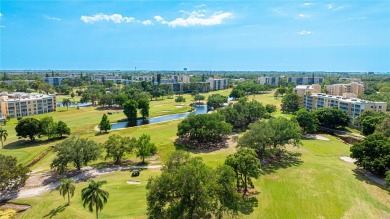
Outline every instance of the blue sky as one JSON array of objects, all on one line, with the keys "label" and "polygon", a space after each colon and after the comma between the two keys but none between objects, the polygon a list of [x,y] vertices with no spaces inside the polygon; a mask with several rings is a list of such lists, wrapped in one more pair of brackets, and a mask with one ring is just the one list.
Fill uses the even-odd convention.
[{"label": "blue sky", "polygon": [[311,71],[315,70],[332,71],[375,71],[386,72],[390,71],[390,1],[198,1],[128,1],[124,0],[110,1],[79,1],[75,0],[63,1],[34,1],[0,0],[0,69],[85,69],[132,70],[135,66],[139,69],[152,70],[180,70],[186,67],[190,70],[278,70]]}]

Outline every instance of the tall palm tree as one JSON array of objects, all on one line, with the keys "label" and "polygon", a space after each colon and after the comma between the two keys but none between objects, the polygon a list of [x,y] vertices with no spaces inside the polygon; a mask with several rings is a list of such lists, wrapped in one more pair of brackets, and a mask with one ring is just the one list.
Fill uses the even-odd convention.
[{"label": "tall palm tree", "polygon": [[91,180],[89,185],[88,186],[88,187],[82,189],[81,193],[82,197],[83,205],[84,209],[88,204],[88,208],[90,212],[94,212],[93,211],[95,207],[96,215],[96,219],[98,219],[98,211],[103,209],[104,204],[107,203],[108,197],[109,197],[109,193],[108,192],[101,189],[99,188],[104,184],[106,184],[106,181],[99,181],[95,182],[94,180]]},{"label": "tall palm tree", "polygon": [[65,98],[65,100],[64,98],[62,103],[64,107],[65,106],[67,107],[67,111],[70,104],[71,104],[71,100],[69,98]]},{"label": "tall palm tree", "polygon": [[0,138],[2,149],[3,147],[3,141],[7,141],[6,140],[8,136],[7,130],[2,130],[4,129],[0,128]]},{"label": "tall palm tree", "polygon": [[68,206],[70,203],[70,196],[72,196],[73,198],[74,194],[75,188],[73,179],[61,179],[61,184],[56,188],[65,199],[65,195],[69,196],[68,197]]}]

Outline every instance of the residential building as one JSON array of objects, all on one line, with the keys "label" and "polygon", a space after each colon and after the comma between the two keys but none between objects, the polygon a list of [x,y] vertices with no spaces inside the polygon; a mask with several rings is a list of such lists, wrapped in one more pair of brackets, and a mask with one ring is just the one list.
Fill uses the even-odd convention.
[{"label": "residential building", "polygon": [[45,77],[44,80],[44,82],[48,83],[53,86],[56,87],[54,86],[59,86],[64,79],[69,78],[67,77]]},{"label": "residential building", "polygon": [[288,83],[294,83],[296,85],[301,85],[316,84],[320,84],[324,82],[324,78],[322,77],[317,77],[311,76],[313,77],[288,77],[287,80]]},{"label": "residential building", "polygon": [[301,97],[305,94],[312,93],[320,93],[321,91],[321,86],[318,84],[314,84],[312,85],[297,85],[294,89],[294,93]]},{"label": "residential building", "polygon": [[262,77],[258,77],[257,81],[258,81],[259,84],[269,84],[278,86],[279,84],[280,77],[272,76],[268,77],[264,76]]},{"label": "residential building", "polygon": [[132,81],[146,81],[150,82],[154,79],[152,78],[155,78],[155,81],[157,77],[149,75],[145,76],[145,75],[143,76],[133,76],[131,77]]},{"label": "residential building", "polygon": [[38,114],[42,114],[51,112],[56,111],[56,98],[55,94],[48,95],[40,94],[31,94],[19,92],[12,93],[2,92],[0,95],[0,115],[3,117],[10,116],[11,118],[27,116]]},{"label": "residential building", "polygon": [[358,116],[365,111],[369,111],[386,112],[387,104],[386,102],[376,102],[368,101],[356,98],[349,98],[345,96],[336,96],[319,93],[312,93],[310,94],[308,93],[303,95],[303,101],[304,107],[308,110],[313,110],[321,108],[336,107],[346,112],[350,117],[352,119]]},{"label": "residential building", "polygon": [[217,90],[226,89],[228,86],[228,79],[224,78],[226,79],[221,79],[209,78],[209,79],[205,81],[210,84],[210,90]]},{"label": "residential building", "polygon": [[170,75],[170,78],[175,82],[190,83],[190,77],[192,76],[188,75],[179,75],[173,74],[175,75]]},{"label": "residential building", "polygon": [[356,82],[361,83],[361,80],[356,78],[339,78],[339,82]]},{"label": "residential building", "polygon": [[349,84],[341,84],[325,85],[325,89],[329,95],[338,95],[340,96],[344,94],[345,93],[352,93],[357,95],[359,94],[363,94],[364,92],[364,85],[361,83],[356,82],[352,82]]}]

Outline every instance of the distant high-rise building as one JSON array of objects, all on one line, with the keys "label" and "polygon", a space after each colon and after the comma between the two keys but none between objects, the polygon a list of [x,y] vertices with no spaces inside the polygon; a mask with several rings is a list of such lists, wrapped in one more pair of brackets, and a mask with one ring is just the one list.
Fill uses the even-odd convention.
[{"label": "distant high-rise building", "polygon": [[364,92],[364,85],[360,83],[354,82],[349,83],[351,84],[341,84],[325,85],[325,89],[329,95],[342,95],[346,93],[350,93],[358,95],[359,94],[363,94]]},{"label": "distant high-rise building", "polygon": [[224,78],[225,79],[221,79],[209,78],[206,82],[210,84],[210,90],[217,90],[226,89],[228,86],[228,79]]},{"label": "distant high-rise building", "polygon": [[279,83],[280,77],[272,76],[268,77],[264,76],[262,77],[258,77],[257,82],[260,84],[266,84],[279,85]]},{"label": "distant high-rise building", "polygon": [[324,82],[324,78],[322,77],[316,77],[312,76],[314,77],[288,77],[287,80],[288,83],[294,83],[296,85],[303,85],[316,84],[320,84]]},{"label": "distant high-rise building", "polygon": [[294,93],[301,97],[306,94],[311,93],[320,93],[321,91],[321,86],[318,84],[314,84],[312,85],[297,85],[294,89]]}]

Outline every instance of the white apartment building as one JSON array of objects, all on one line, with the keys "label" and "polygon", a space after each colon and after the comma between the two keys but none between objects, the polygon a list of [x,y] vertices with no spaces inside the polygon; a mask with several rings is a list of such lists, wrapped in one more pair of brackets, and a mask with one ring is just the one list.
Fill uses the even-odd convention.
[{"label": "white apartment building", "polygon": [[210,90],[217,90],[226,89],[228,86],[228,79],[224,78],[226,79],[218,79],[210,78],[206,80],[207,81],[205,82],[210,84]]},{"label": "white apartment building", "polygon": [[261,76],[263,77],[258,77],[257,82],[260,84],[268,84],[277,85],[278,87],[279,83],[280,77],[273,76],[267,77],[265,76]]},{"label": "white apartment building", "polygon": [[363,94],[364,92],[364,85],[361,83],[356,82],[352,82],[349,84],[341,84],[325,85],[325,89],[329,95],[338,95],[340,96],[344,94],[345,93],[350,93],[358,95],[359,94]]},{"label": "white apartment building", "polygon": [[303,85],[316,84],[320,84],[324,82],[324,78],[322,77],[315,77],[311,76],[313,77],[288,77],[287,80],[288,83],[294,83],[296,85]]}]

